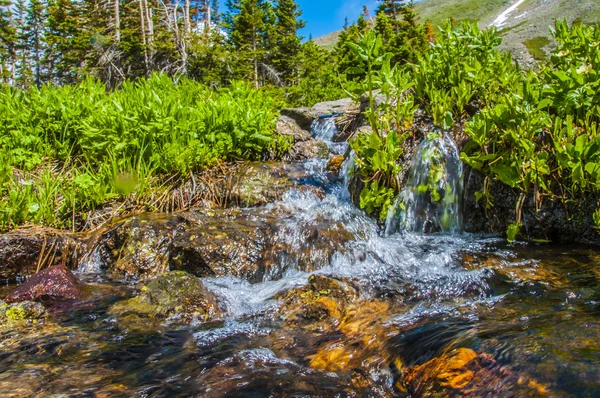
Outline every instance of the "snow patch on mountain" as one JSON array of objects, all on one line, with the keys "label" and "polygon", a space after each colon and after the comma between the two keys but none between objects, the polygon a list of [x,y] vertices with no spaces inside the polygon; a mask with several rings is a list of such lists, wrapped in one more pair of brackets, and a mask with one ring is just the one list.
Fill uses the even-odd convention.
[{"label": "snow patch on mountain", "polygon": [[499,28],[503,26],[506,22],[508,19],[509,15],[517,9],[525,0],[518,0],[517,2],[508,8],[504,11],[493,21],[491,25]]}]

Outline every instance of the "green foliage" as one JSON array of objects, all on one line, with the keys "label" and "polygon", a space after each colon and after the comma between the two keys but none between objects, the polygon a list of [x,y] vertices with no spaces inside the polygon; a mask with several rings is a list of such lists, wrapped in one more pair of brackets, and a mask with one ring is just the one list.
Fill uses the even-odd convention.
[{"label": "green foliage", "polygon": [[[521,212],[525,197],[533,192],[536,199],[544,195],[567,200],[589,192],[599,192],[600,140],[597,126],[599,114],[600,97],[597,93],[599,81],[597,70],[600,65],[599,50],[592,44],[600,40],[600,31],[596,28],[577,25],[570,27],[563,21],[557,21],[553,34],[559,44],[557,49],[553,52],[549,63],[543,66],[540,73],[516,71],[511,93],[499,93],[488,102],[486,107],[466,125],[466,131],[471,140],[464,148],[461,159],[472,167],[483,172],[491,178],[499,180],[518,191],[520,195],[516,210],[517,218],[507,233],[512,240],[517,236],[521,222]],[[493,205],[491,196],[485,191],[479,195],[479,199],[485,198],[487,208]],[[497,78],[489,83],[493,85],[501,79]]]},{"label": "green foliage", "polygon": [[[491,181],[496,180],[514,189],[518,196],[515,222],[506,230],[509,240],[516,240],[521,230],[523,206],[528,196],[533,195],[537,204],[544,197],[567,200],[600,190],[600,140],[598,130],[600,119],[600,50],[600,29],[596,26],[575,25],[570,27],[563,21],[558,21],[552,33],[558,44],[549,61],[541,65],[539,72],[521,70],[511,57],[498,51],[501,38],[494,29],[481,30],[474,24],[445,25],[428,52],[422,53],[414,64],[406,69],[389,61],[394,57],[386,51],[382,34],[388,34],[390,30],[366,34],[347,45],[359,61],[347,71],[349,75],[364,76],[362,90],[367,92],[370,104],[366,114],[374,132],[358,135],[352,143],[356,156],[356,170],[365,184],[360,197],[361,205],[369,213],[387,209],[398,188],[394,176],[399,170],[398,161],[403,152],[404,130],[412,120],[415,106],[420,104],[437,125],[446,131],[460,121],[469,140],[461,153],[462,161],[487,176],[484,188],[476,197],[488,208],[492,207],[494,199],[488,190]],[[430,181],[418,188],[436,200],[436,161],[431,161]],[[375,91],[379,89],[385,100],[375,109]],[[600,220],[599,212],[594,220]]]},{"label": "green foliage", "polygon": [[274,133],[276,116],[272,99],[261,91],[255,90],[244,83],[235,83],[229,88],[216,91],[186,79],[176,82],[164,75],[156,75],[136,83],[126,82],[120,90],[107,93],[105,85],[91,79],[74,86],[34,88],[27,92],[7,87],[0,88],[0,145],[4,162],[0,171],[0,229],[28,222],[61,227],[71,227],[73,212],[79,213],[94,209],[111,200],[145,192],[155,175],[184,175],[223,160],[248,159],[259,160],[268,152],[289,150],[289,142]]},{"label": "green foliage", "polygon": [[347,80],[345,74],[338,74],[336,65],[331,54],[321,48],[312,41],[302,44],[298,58],[298,62],[299,68],[298,72],[299,78],[297,83],[285,88],[285,99],[288,106],[312,106],[319,102],[339,99],[346,95],[343,86],[350,90],[354,89],[358,84]]},{"label": "green foliage", "polygon": [[368,32],[372,30],[380,37],[382,53],[389,54],[392,65],[415,62],[420,54],[427,50],[427,26],[419,24],[416,15],[411,5],[401,5],[399,1],[390,2],[385,1],[378,10],[374,25],[373,27],[365,16],[361,15],[356,23],[345,28],[341,33],[334,52],[337,62],[339,72],[347,74],[348,80],[363,80],[366,76],[366,66],[361,56],[347,44],[351,43],[357,45]]},{"label": "green foliage", "polygon": [[[391,54],[382,52],[382,38],[372,30],[361,38],[358,44],[346,43],[364,63],[366,69],[354,68],[348,73],[366,74],[365,86],[359,91],[366,91],[369,101],[369,107],[366,112],[372,131],[357,135],[350,144],[356,155],[355,162],[360,178],[366,182],[360,196],[360,206],[370,214],[378,210],[383,219],[393,202],[397,190],[396,177],[402,168],[396,163],[403,151],[402,144],[406,137],[404,130],[405,125],[411,121],[415,111],[414,102],[406,93],[412,86],[406,74],[396,66],[393,69],[390,65]],[[385,99],[376,109],[375,103],[376,88]]]},{"label": "green foliage", "polygon": [[495,29],[481,30],[474,24],[461,24],[454,26],[448,21],[441,30],[429,52],[421,56],[414,67],[415,93],[416,98],[424,103],[427,111],[434,119],[434,123],[447,129],[450,120],[446,113],[450,111],[456,120],[460,120],[464,115],[466,106],[472,102],[477,102],[479,106],[489,105],[498,95],[511,92],[518,80],[518,69],[514,65],[510,56],[496,51],[501,39]]}]

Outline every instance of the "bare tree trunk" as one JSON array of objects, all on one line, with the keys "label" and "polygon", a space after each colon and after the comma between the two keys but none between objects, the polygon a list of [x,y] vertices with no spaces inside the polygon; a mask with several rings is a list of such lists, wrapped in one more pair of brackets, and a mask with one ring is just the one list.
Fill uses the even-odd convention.
[{"label": "bare tree trunk", "polygon": [[191,33],[191,29],[190,10],[190,0],[185,0],[184,5],[184,30],[187,36]]},{"label": "bare tree trunk", "polygon": [[211,5],[210,0],[205,0],[206,6],[205,22],[207,26],[208,32],[209,34],[211,31]]},{"label": "bare tree trunk", "polygon": [[396,2],[395,0],[392,0],[392,8],[394,23],[396,36],[397,35],[399,34],[398,20]]},{"label": "bare tree trunk", "polygon": [[[175,44],[181,59],[181,64],[173,70],[178,73],[187,74],[187,65],[188,61],[187,44],[186,40],[188,36],[185,31],[186,28],[185,23],[185,10],[183,10],[184,16],[184,31],[181,33],[179,26],[179,14],[178,10],[179,4],[167,5],[164,1],[160,0],[165,14],[164,19],[166,26],[173,34]],[[171,69],[171,65],[167,65],[164,69]]]},{"label": "bare tree trunk", "polygon": [[120,21],[120,19],[119,0],[114,0],[113,5],[114,10],[115,30],[115,39],[118,44],[121,40]]},{"label": "bare tree trunk", "polygon": [[149,68],[148,51],[147,47],[146,28],[145,18],[144,5],[143,6],[144,0],[138,0],[140,13],[140,21],[142,40],[144,51],[145,74],[148,75]]},{"label": "bare tree trunk", "polygon": [[153,56],[153,48],[154,30],[152,14],[152,9],[148,5],[148,0],[143,0],[144,10],[146,14],[147,32],[147,39],[146,37],[147,42],[149,55],[149,60],[152,64]]},{"label": "bare tree trunk", "polygon": [[260,87],[259,86],[258,79],[258,58],[256,53],[257,49],[257,35],[256,30],[253,30],[253,42],[252,46],[253,50],[254,68],[254,83],[256,88]]}]

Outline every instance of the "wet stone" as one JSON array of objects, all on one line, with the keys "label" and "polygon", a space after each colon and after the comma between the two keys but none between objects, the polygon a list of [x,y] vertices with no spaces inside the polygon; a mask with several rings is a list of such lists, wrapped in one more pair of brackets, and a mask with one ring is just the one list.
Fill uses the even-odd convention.
[{"label": "wet stone", "polygon": [[38,273],[31,276],[27,281],[17,288],[3,300],[8,303],[12,303],[26,301],[39,301],[48,302],[68,300],[77,300],[82,297],[81,284],[79,280],[63,265],[58,265],[43,270]]},{"label": "wet stone", "polygon": [[340,155],[333,155],[329,160],[327,164],[327,170],[335,175],[338,175],[342,165],[345,159],[344,156]]},{"label": "wet stone", "polygon": [[128,300],[119,302],[111,308],[110,313],[118,316],[141,315],[160,320],[166,319],[179,323],[190,323],[194,321],[204,322],[222,316],[216,297],[209,291],[199,279],[183,271],[173,271],[158,277],[143,287],[138,296]]},{"label": "wet stone", "polygon": [[171,269],[183,270],[191,273],[199,277],[222,276],[234,276],[256,281],[261,280],[267,271],[269,264],[262,259],[269,243],[269,237],[275,234],[272,226],[261,220],[252,220],[234,217],[233,220],[223,217],[207,217],[203,219],[197,219],[198,225],[187,229],[175,237],[172,243],[171,262]]},{"label": "wet stone", "polygon": [[283,299],[283,304],[277,315],[288,322],[297,322],[318,321],[329,319],[336,323],[340,321],[345,312],[348,305],[357,300],[360,294],[358,287],[348,280],[321,275],[313,275],[309,277],[308,285],[294,289],[287,293]]},{"label": "wet stone", "polygon": [[[306,271],[313,271],[328,265],[334,253],[344,251],[345,243],[355,238],[353,233],[346,230],[341,222],[321,216],[297,219],[294,207],[280,203],[259,208],[239,209],[197,209],[170,215],[140,216],[119,222],[100,234],[93,245],[97,252],[109,254],[102,258],[100,265],[110,278],[118,280],[146,280],[172,270],[182,270],[199,277],[235,276],[253,282],[281,278],[284,272],[290,268]],[[312,201],[325,195],[318,187],[308,187],[296,192]]]},{"label": "wet stone", "polygon": [[101,236],[101,245],[107,248],[103,251],[110,253],[109,258],[105,259],[110,276],[114,279],[124,279],[133,278],[146,279],[155,277],[167,271],[170,245],[172,239],[181,225],[172,221],[170,217],[158,215],[144,215],[130,218],[112,227]]},{"label": "wet stone", "polygon": [[74,244],[74,240],[69,237],[43,233],[34,233],[27,231],[16,231],[9,233],[0,235],[0,279],[10,279],[27,276],[35,273],[39,268],[54,265],[70,263],[70,248]]},{"label": "wet stone", "polygon": [[288,155],[285,156],[286,160],[304,160],[317,158],[318,159],[326,159],[329,155],[329,148],[326,143],[322,140],[318,139],[312,139],[308,141],[299,142],[294,144]]},{"label": "wet stone", "polygon": [[416,397],[481,396],[547,396],[549,392],[546,388],[533,380],[518,374],[507,368],[500,365],[489,354],[478,354],[470,348],[459,348],[439,357],[433,359],[419,366],[410,367],[405,373],[403,383],[411,395]]}]

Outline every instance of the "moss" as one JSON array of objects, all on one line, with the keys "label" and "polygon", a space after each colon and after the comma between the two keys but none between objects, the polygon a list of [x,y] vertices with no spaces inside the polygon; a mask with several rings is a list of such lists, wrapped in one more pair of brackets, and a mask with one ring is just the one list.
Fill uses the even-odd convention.
[{"label": "moss", "polygon": [[539,61],[544,61],[548,59],[548,56],[546,52],[543,48],[547,46],[551,43],[550,39],[544,36],[539,36],[531,39],[526,40],[523,42],[533,57],[535,59]]},{"label": "moss", "polygon": [[6,313],[6,318],[10,321],[22,320],[26,319],[27,315],[27,313],[24,308],[20,307],[10,307],[12,308],[7,308]]},{"label": "moss", "polygon": [[39,303],[24,301],[19,303],[7,304],[0,300],[0,320],[5,319],[10,322],[29,320],[42,318],[45,314],[45,308]]}]

